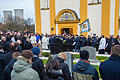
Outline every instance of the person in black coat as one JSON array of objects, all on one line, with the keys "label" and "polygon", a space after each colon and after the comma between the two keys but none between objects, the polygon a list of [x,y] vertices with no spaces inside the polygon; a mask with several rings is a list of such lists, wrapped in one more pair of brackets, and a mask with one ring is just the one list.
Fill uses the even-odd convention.
[{"label": "person in black coat", "polygon": [[44,66],[43,61],[39,58],[40,50],[38,47],[34,47],[33,49],[32,47],[32,52],[34,55],[32,59],[32,68],[39,74],[40,80],[44,80],[44,73],[43,69],[44,71]]},{"label": "person in black coat", "polygon": [[101,63],[99,68],[101,76],[103,80],[120,80],[120,45],[114,45],[113,47],[112,45],[111,53],[112,53],[111,57],[107,60]]},{"label": "person in black coat", "polygon": [[11,44],[10,42],[10,48],[11,50],[7,53],[3,55],[0,55],[0,64],[3,64],[1,65],[3,70],[4,70],[5,66],[8,65],[12,58],[13,53],[15,52],[17,48],[17,44],[12,42]]},{"label": "person in black coat", "polygon": [[119,37],[118,35],[115,39],[115,44],[113,45],[119,45],[120,44],[119,41]]},{"label": "person in black coat", "polygon": [[92,41],[92,47],[95,47],[96,45],[97,39],[96,34],[93,34]]},{"label": "person in black coat", "polygon": [[63,62],[67,59],[67,56],[62,52],[57,55],[59,56],[53,59],[55,59],[59,61],[60,65],[60,69],[62,70],[63,74],[63,76],[64,80],[72,80],[69,68],[68,64],[67,64]]},{"label": "person in black coat", "polygon": [[55,44],[52,44],[51,47],[51,53],[54,54],[58,54],[58,53],[63,51],[63,47],[62,49],[63,44],[62,40],[58,38],[58,35],[55,40]]},{"label": "person in black coat", "polygon": [[60,68],[60,64],[58,60],[54,59],[52,60],[50,60],[47,64],[45,68],[45,76],[44,80],[66,80],[64,79],[63,78],[63,73],[61,69]]},{"label": "person in black coat", "polygon": [[77,52],[79,52],[80,46],[80,39],[77,34],[75,37],[75,52],[79,51]]},{"label": "person in black coat", "polygon": [[10,47],[10,51],[4,55],[3,60],[4,65],[8,65],[10,61],[12,58],[13,53],[17,51],[17,45],[18,47],[17,43],[13,42],[11,42],[9,46]]},{"label": "person in black coat", "polygon": [[6,41],[6,37],[4,35],[1,40],[1,42],[0,42],[3,47],[4,52],[7,53],[9,52],[9,41]]},{"label": "person in black coat", "polygon": [[5,66],[3,62],[3,56],[5,55],[4,52],[3,47],[4,46],[0,45],[0,80],[3,74],[3,71]]},{"label": "person in black coat", "polygon": [[51,51],[51,46],[55,44],[55,38],[52,34],[52,36],[50,36],[49,43],[49,48]]},{"label": "person in black coat", "polygon": [[109,55],[110,54],[112,45],[112,41],[113,39],[111,35],[110,37],[107,41],[107,45],[105,49],[106,53],[107,51]]},{"label": "person in black coat", "polygon": [[12,73],[14,63],[17,61],[17,57],[20,56],[20,52],[14,52],[12,56],[12,58],[9,64],[5,66],[3,73],[3,80],[11,80],[11,71]]}]

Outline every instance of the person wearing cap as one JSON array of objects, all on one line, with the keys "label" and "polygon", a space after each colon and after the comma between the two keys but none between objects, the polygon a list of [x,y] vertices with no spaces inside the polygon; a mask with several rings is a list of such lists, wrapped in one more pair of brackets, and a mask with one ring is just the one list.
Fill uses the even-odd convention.
[{"label": "person wearing cap", "polygon": [[32,69],[33,69],[39,74],[40,80],[43,80],[44,76],[43,74],[44,66],[43,61],[39,58],[40,52],[40,48],[36,47],[33,47],[32,50],[33,55],[34,55],[32,59]]},{"label": "person wearing cap", "polygon": [[85,50],[81,50],[83,51],[80,51],[80,61],[79,59],[78,63],[73,65],[73,71],[78,73],[88,75],[92,75],[92,80],[99,80],[98,72],[97,71],[95,67],[91,66],[89,60],[88,61],[89,57],[89,52]]},{"label": "person wearing cap", "polygon": [[57,59],[59,61],[60,65],[60,69],[62,70],[63,74],[63,76],[64,80],[72,80],[71,75],[70,73],[68,64],[67,64],[63,62],[67,60],[67,58],[66,54],[65,54],[62,52],[57,55],[59,56],[53,59]]}]

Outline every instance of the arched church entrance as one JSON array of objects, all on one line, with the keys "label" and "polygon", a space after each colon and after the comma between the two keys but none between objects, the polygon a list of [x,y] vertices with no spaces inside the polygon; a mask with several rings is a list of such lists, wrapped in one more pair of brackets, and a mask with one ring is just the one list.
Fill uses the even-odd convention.
[{"label": "arched church entrance", "polygon": [[63,10],[58,13],[58,14],[56,18],[56,22],[58,25],[58,34],[75,34],[73,35],[77,34],[77,30],[78,24],[80,21],[78,18],[78,17],[75,11],[69,9],[65,9]]}]

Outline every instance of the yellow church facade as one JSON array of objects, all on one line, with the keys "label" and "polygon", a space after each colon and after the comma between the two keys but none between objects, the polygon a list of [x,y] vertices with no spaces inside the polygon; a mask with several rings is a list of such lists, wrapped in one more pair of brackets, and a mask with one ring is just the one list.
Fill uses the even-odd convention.
[{"label": "yellow church facade", "polygon": [[[57,34],[62,34],[64,33],[77,35],[76,34],[80,35],[81,34],[88,36],[86,35],[90,35],[94,33],[98,35],[98,36],[103,35],[107,36],[112,35],[113,35],[117,36],[119,33],[118,25],[119,23],[119,13],[120,9],[119,7],[120,1],[118,0],[35,0],[35,8],[36,26],[36,32],[42,34],[40,33]],[[89,19],[90,27],[90,31],[88,32],[80,33],[81,31],[81,24],[88,19]]]}]

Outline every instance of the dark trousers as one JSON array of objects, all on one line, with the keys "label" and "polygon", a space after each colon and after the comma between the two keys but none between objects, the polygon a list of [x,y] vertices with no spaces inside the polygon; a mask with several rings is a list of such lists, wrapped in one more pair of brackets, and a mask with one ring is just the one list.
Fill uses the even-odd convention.
[{"label": "dark trousers", "polygon": [[104,49],[100,49],[102,50],[99,50],[98,54],[105,54],[105,50]]}]

